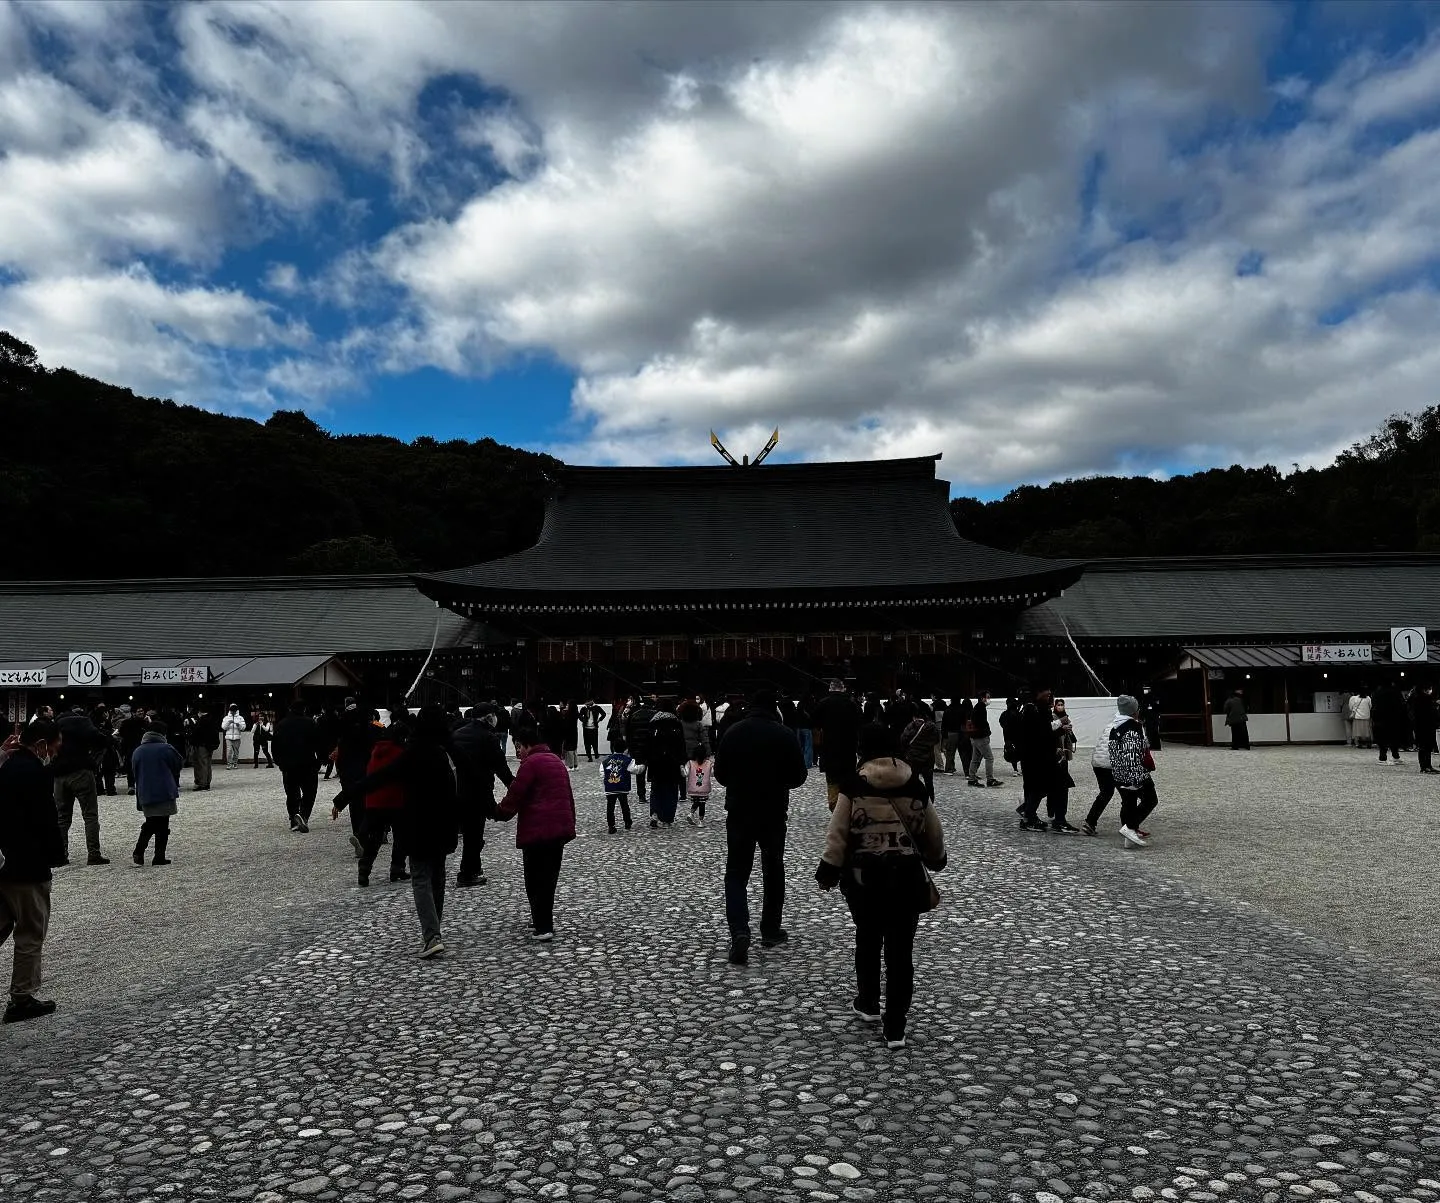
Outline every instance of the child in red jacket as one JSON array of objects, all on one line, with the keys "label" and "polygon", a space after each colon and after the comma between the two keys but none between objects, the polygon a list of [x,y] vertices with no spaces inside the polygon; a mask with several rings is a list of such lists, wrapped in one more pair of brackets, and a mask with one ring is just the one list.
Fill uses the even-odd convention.
[{"label": "child in red jacket", "polygon": [[569,772],[565,764],[533,729],[520,729],[514,735],[520,766],[505,796],[496,809],[496,819],[503,821],[518,815],[516,842],[522,853],[525,885],[532,914],[532,940],[549,943],[553,938],[553,909],[565,844],[576,838],[575,808]]}]

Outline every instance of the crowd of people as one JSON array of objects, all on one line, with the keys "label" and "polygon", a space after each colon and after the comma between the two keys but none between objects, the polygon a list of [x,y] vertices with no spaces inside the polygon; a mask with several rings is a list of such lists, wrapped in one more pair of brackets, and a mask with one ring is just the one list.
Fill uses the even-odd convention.
[{"label": "crowd of people", "polygon": [[[577,822],[572,780],[582,747],[588,764],[598,763],[609,833],[633,827],[632,794],[656,832],[673,828],[682,798],[689,802],[688,823],[703,828],[713,781],[724,785],[726,847],[723,894],[731,964],[747,965],[754,939],[768,949],[786,944],[784,850],[791,795],[817,766],[824,774],[831,819],[815,876],[821,890],[841,889],[855,927],[856,1015],[879,1024],[888,1046],[903,1047],[913,988],[913,948],[919,916],[936,903],[932,874],[947,862],[935,801],[935,773],[962,773],[973,787],[995,788],[990,698],[924,699],[902,690],[887,698],[854,694],[838,679],[822,695],[798,702],[764,690],[711,707],[703,697],[665,700],[653,694],[620,699],[608,713],[596,703],[485,703],[468,709],[398,708],[387,717],[351,697],[337,712],[312,715],[297,701],[280,720],[231,705],[189,715],[152,712],[41,714],[6,744],[0,779],[0,938],[14,934],[16,948],[8,1022],[49,1013],[55,1006],[36,997],[53,868],[68,863],[69,830],[77,801],[85,821],[88,864],[104,865],[96,801],[113,745],[141,819],[133,862],[165,866],[186,763],[199,791],[210,787],[211,756],[223,745],[226,768],[238,768],[241,737],[247,731],[279,775],[291,831],[308,833],[322,773],[338,775],[331,821],[347,813],[359,887],[366,887],[386,842],[390,843],[389,880],[410,882],[426,960],[443,956],[448,859],[459,851],[457,889],[486,884],[482,855],[488,823],[514,821],[535,943],[554,940],[556,891]],[[1075,738],[1063,702],[1043,691],[1009,700],[996,717],[1004,757],[1021,777],[1020,825],[1028,830],[1076,831],[1066,820]],[[1101,792],[1083,828],[1093,834],[1108,799],[1121,793],[1122,833],[1129,843],[1144,844],[1142,825],[1155,803],[1150,746],[1137,699],[1123,698],[1093,760]],[[748,890],[759,853],[761,912],[753,927]],[[519,768],[506,756],[512,739]]]}]

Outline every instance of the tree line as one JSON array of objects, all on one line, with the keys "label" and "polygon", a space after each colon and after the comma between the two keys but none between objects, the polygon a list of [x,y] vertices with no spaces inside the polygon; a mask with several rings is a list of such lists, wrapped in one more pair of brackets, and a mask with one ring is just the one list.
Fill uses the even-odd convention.
[{"label": "tree line", "polygon": [[0,330],[0,505],[11,536],[0,577],[7,580],[185,576],[328,574],[449,569],[520,550],[538,538],[554,459],[481,439],[474,441],[331,435],[299,411],[279,411],[263,422],[141,396],[65,369],[46,370],[32,346]]},{"label": "tree line", "polygon": [[[30,345],[0,330],[0,504],[12,536],[12,553],[0,559],[0,580],[426,571],[458,567],[523,549],[538,538],[555,459],[483,439],[471,441],[332,435],[299,411],[278,411],[263,423],[134,394],[63,368],[46,370]],[[950,509],[960,534],[996,548],[1070,558],[1345,552],[1440,552],[1440,406],[1393,417],[1326,467],[1283,473],[1273,466],[1220,468],[1164,479],[1099,476],[1017,488],[995,501],[955,498]]]},{"label": "tree line", "polygon": [[1218,468],[1164,479],[1100,476],[1068,480],[1044,486],[1020,486],[994,502],[956,497],[950,506],[959,533],[990,546],[1044,556],[1090,558],[1301,553],[1440,552],[1440,405],[1419,413],[1393,415],[1372,435],[1339,454],[1330,466],[1283,473],[1274,466]]}]

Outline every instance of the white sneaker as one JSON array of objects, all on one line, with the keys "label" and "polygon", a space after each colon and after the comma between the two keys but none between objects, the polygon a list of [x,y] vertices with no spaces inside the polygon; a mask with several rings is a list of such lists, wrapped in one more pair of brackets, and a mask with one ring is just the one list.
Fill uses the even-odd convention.
[{"label": "white sneaker", "polygon": [[1147,842],[1138,832],[1126,827],[1121,827],[1120,833],[1126,842],[1133,846],[1140,847],[1144,847],[1148,846]]}]

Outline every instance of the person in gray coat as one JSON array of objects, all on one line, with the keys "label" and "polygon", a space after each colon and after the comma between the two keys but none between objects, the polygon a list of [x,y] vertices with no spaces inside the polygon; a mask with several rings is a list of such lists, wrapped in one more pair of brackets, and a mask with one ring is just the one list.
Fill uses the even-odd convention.
[{"label": "person in gray coat", "polygon": [[183,761],[178,751],[167,742],[164,724],[153,723],[132,755],[131,765],[137,808],[145,816],[132,857],[135,865],[144,865],[145,851],[153,834],[155,849],[152,865],[167,865],[171,863],[166,854],[170,831],[170,817],[178,813],[179,780]]}]

